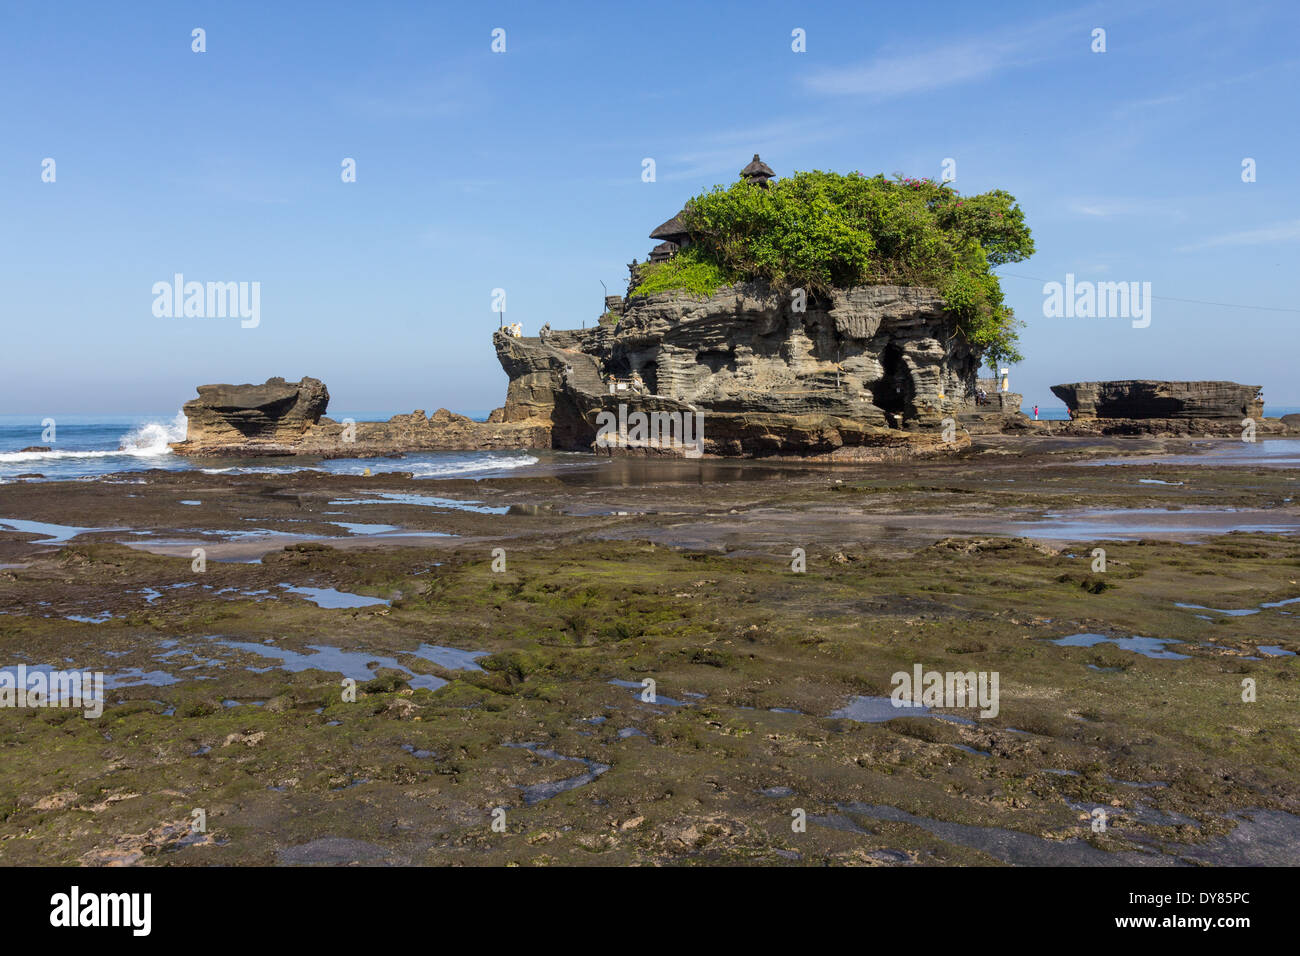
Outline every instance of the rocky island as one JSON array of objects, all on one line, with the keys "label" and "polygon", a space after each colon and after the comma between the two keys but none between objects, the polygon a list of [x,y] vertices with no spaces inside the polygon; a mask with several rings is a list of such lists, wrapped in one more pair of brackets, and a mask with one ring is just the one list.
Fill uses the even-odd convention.
[{"label": "rocky island", "polygon": [[[422,409],[381,422],[338,422],[324,417],[329,393],[318,379],[272,379],[261,385],[206,385],[184,406],[189,432],[173,450],[186,455],[362,457],[442,450],[549,449],[627,454],[684,455],[682,443],[620,434],[617,441],[598,441],[601,423],[628,409],[669,419],[695,416],[701,425],[699,453],[727,457],[787,457],[868,460],[952,452],[968,446],[972,434],[1038,430],[1056,435],[1234,435],[1243,417],[1254,418],[1265,435],[1297,430],[1263,418],[1259,388],[1230,382],[1085,381],[1052,388],[1072,412],[1071,422],[1033,423],[1020,411],[1021,396],[978,376],[981,366],[1017,360],[1015,319],[990,268],[1032,254],[1033,243],[1013,198],[1000,191],[963,199],[951,187],[928,180],[801,172],[782,182],[756,154],[734,185],[698,196],[649,235],[659,241],[645,263],[630,263],[627,295],[607,297],[604,313],[593,327],[525,335],[517,324],[493,334],[496,356],[509,378],[505,403],[481,423],[442,408],[429,417]],[[839,218],[853,240],[835,247],[818,229],[824,218]],[[901,235],[890,213],[908,213],[916,233]],[[858,213],[868,200],[886,212]],[[921,252],[929,239],[941,252]]]},{"label": "rocky island", "polygon": [[[950,292],[925,283],[930,274],[906,275],[892,265],[906,251],[876,249],[869,238],[871,223],[856,223],[861,246],[818,258],[815,270],[797,256],[779,255],[751,262],[725,255],[714,231],[741,227],[755,199],[809,212],[812,192],[877,195],[926,212],[930,230],[960,235],[955,192],[928,181],[803,174],[774,185],[772,171],[756,155],[733,187],[700,197],[650,234],[661,241],[645,263],[631,263],[627,296],[608,298],[602,319],[595,327],[523,337],[517,326],[494,333],[496,355],[509,378],[505,404],[481,424],[443,410],[428,418],[420,411],[381,423],[341,424],[323,417],[329,394],[317,379],[271,380],[262,385],[207,385],[184,408],[189,424],[187,439],[173,446],[182,455],[359,455],[447,449],[544,448],[587,451],[597,447],[598,417],[628,404],[645,413],[704,415],[703,452],[712,455],[870,456],[950,450],[966,443],[965,434],[943,436],[943,422],[968,412],[986,418],[991,409],[977,409],[976,375],[991,344],[972,336]],[[985,288],[984,297],[964,291],[975,317],[982,304],[994,326],[1010,332],[1011,313]],[[1018,210],[1005,194],[989,194],[1007,223],[1023,223]],[[983,237],[991,248],[1011,247],[1000,226]],[[996,416],[1019,416],[1018,406],[998,405]],[[673,453],[673,448],[649,441],[640,450]],[[1022,229],[1017,256],[1033,247]],[[635,450],[624,441],[610,451]]]}]

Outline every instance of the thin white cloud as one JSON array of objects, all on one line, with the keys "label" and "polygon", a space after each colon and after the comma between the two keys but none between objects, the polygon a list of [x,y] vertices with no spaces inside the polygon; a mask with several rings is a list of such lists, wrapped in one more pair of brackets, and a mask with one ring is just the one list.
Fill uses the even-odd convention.
[{"label": "thin white cloud", "polygon": [[1072,214],[1093,218],[1110,218],[1128,216],[1169,219],[1177,222],[1186,219],[1186,201],[1181,199],[1155,199],[1135,197],[1089,197],[1067,200],[1067,208]]},{"label": "thin white cloud", "polygon": [[989,33],[980,37],[931,46],[919,52],[886,53],[867,63],[855,66],[823,69],[814,73],[805,80],[806,87],[814,92],[833,95],[895,96],[928,91],[984,79],[1000,71],[1023,66],[1055,56],[1063,43],[1088,44],[1087,19],[1077,13],[1040,20],[1025,27]]},{"label": "thin white cloud", "polygon": [[1210,93],[1266,77],[1275,72],[1293,70],[1300,61],[1292,58],[1260,67],[1251,71],[1222,79],[1186,85],[1176,92],[1130,101],[1119,105],[1114,112],[1115,117],[1123,117],[1132,112],[1175,104]]},{"label": "thin white cloud", "polygon": [[1249,246],[1300,240],[1300,218],[1257,229],[1234,232],[1212,237],[1197,243],[1181,247],[1176,251],[1187,252],[1229,246]]}]

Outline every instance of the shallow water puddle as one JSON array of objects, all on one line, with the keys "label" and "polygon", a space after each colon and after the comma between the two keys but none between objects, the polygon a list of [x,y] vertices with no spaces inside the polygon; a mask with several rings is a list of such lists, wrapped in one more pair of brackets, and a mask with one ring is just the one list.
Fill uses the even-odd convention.
[{"label": "shallow water puddle", "polygon": [[543,749],[541,743],[503,743],[504,747],[524,749],[536,756],[555,760],[579,762],[588,767],[585,773],[558,781],[536,784],[520,788],[526,807],[590,783],[609,770],[609,766],[582,757],[569,757],[548,749]]},{"label": "shallow water puddle", "polygon": [[84,533],[118,529],[110,529],[91,527],[78,527],[14,518],[2,518],[0,522],[0,529],[19,533],[36,534],[45,536],[32,543],[48,544],[65,543],[72,538]]},{"label": "shallow water puddle", "polygon": [[351,534],[360,535],[385,534],[399,530],[398,526],[386,524],[376,524],[334,521],[329,523],[345,529]]},{"label": "shallow water puddle", "polygon": [[[1300,597],[1295,597],[1272,602],[1262,602],[1254,608],[1234,609],[1222,609],[1187,603],[1181,603],[1175,602],[1175,606],[1182,609],[1205,611],[1232,617],[1248,616],[1257,614],[1266,609],[1278,608],[1300,603]],[[1195,615],[1208,620],[1212,620],[1207,615]]]},{"label": "shallow water puddle", "polygon": [[[42,664],[23,664],[28,682],[33,675],[39,673],[43,675],[47,690],[44,696],[52,703],[59,703],[64,699],[61,690],[67,690],[70,699],[74,699],[80,694],[85,697],[93,697],[97,690],[94,680],[83,682],[80,676],[88,672],[84,669],[58,668]],[[105,691],[138,686],[165,686],[178,683],[181,679],[165,671],[145,671],[139,668],[130,668],[123,671],[103,674],[103,687]],[[0,673],[6,673],[13,686],[19,686],[17,664],[0,668]],[[72,680],[60,679],[61,674]],[[99,673],[90,669],[91,674]]]},{"label": "shallow water puddle", "polygon": [[831,718],[840,718],[866,723],[881,723],[899,717],[930,717],[964,725],[977,725],[974,719],[953,715],[936,713],[926,706],[913,703],[896,704],[891,697],[855,696],[850,698],[846,705],[828,715]]},{"label": "shallow water puddle", "polygon": [[390,605],[390,600],[343,592],[336,589],[305,586],[296,586],[286,583],[281,583],[277,586],[286,591],[303,596],[319,607],[329,609],[344,609],[380,605]]},{"label": "shallow water puddle", "polygon": [[[1208,611],[1229,616],[1246,616],[1260,613],[1259,608],[1237,609],[1221,609],[1186,603],[1175,602],[1175,607],[1183,609]],[[1208,616],[1202,615],[1195,615],[1207,620],[1212,620]]]},{"label": "shallow water puddle", "polygon": [[1162,639],[1136,636],[1124,638],[1117,638],[1105,635],[1085,633],[1065,636],[1051,641],[1056,646],[1091,647],[1103,642],[1113,643],[1122,649],[1136,652],[1151,659],[1180,660],[1189,659],[1189,655],[1164,650],[1164,646],[1170,644],[1180,644],[1184,642],[1173,639]]},{"label": "shallow water puddle", "polygon": [[[1137,463],[1142,464],[1162,464],[1208,466],[1294,467],[1300,464],[1300,440],[1285,438],[1267,438],[1261,441],[1247,442],[1231,439],[1226,439],[1204,444],[1206,450],[1199,453],[1152,456]],[[1083,466],[1120,466],[1134,464],[1134,459],[1119,459],[1079,462]]]},{"label": "shallow water puddle", "polygon": [[505,514],[509,512],[509,506],[491,506],[475,501],[467,501],[410,493],[374,492],[373,497],[358,499],[339,499],[330,501],[328,506],[386,504],[404,504],[485,514]]},{"label": "shallow water puddle", "polygon": [[[406,680],[411,687],[434,690],[447,684],[446,680],[433,675],[413,673],[394,658],[322,645],[309,645],[313,653],[307,654],[266,644],[228,640],[214,639],[218,645],[272,659],[279,662],[263,668],[249,667],[253,672],[262,673],[277,668],[294,672],[317,669],[327,672],[333,672],[358,681],[368,681],[374,677],[374,671],[380,668],[396,669],[407,675]],[[487,652],[467,652],[459,649],[422,644],[410,655],[423,658],[448,669],[481,670],[473,659]]]},{"label": "shallow water puddle", "polygon": [[94,624],[103,623],[113,618],[112,612],[104,611],[93,616],[77,615],[64,615],[66,620],[82,623]]},{"label": "shallow water puddle", "polygon": [[654,701],[640,701],[640,695],[645,689],[640,682],[613,679],[608,682],[609,684],[626,688],[635,689],[637,693],[638,702],[652,706],[662,704],[675,707],[688,706],[687,702],[679,700],[656,693]]},{"label": "shallow water puddle", "polygon": [[1069,513],[1047,513],[1040,521],[1014,521],[1006,525],[1014,534],[1030,538],[1072,540],[1126,540],[1161,535],[1177,540],[1193,540],[1201,536],[1233,531],[1287,534],[1300,532],[1300,521],[1290,514],[1272,515],[1259,510],[1233,509],[1153,509],[1091,510]]}]

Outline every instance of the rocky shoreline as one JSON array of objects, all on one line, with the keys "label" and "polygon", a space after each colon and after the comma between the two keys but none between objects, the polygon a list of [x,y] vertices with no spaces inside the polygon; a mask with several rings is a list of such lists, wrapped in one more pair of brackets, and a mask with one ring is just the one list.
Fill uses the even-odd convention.
[{"label": "rocky shoreline", "polygon": [[[1088,436],[1236,437],[1249,419],[1252,437],[1300,434],[1300,416],[1264,419],[1259,387],[1228,382],[1090,381],[1052,387],[1074,414],[1070,421],[1033,421],[1020,411],[1021,397],[977,381],[979,358],[953,331],[951,318],[934,290],[887,286],[838,291],[824,301],[809,300],[798,307],[760,284],[749,283],[700,298],[673,292],[611,300],[607,307],[618,323],[527,337],[502,329],[492,337],[498,358],[509,379],[505,404],[480,423],[442,408],[430,416],[420,410],[381,422],[339,422],[325,417],[329,391],[318,379],[271,379],[261,385],[204,385],[185,407],[187,438],[171,447],[181,455],[363,457],[446,450],[550,449],[623,455],[797,458],[872,461],[954,454],[969,446],[970,435],[1004,433]],[[652,424],[641,436],[627,430],[628,411]],[[601,425],[616,420],[621,430],[611,441]],[[699,435],[676,434],[696,421]]]}]

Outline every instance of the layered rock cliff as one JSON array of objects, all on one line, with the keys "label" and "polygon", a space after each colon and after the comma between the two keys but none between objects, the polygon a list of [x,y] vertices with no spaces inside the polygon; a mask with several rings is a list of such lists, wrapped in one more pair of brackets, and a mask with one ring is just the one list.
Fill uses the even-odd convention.
[{"label": "layered rock cliff", "polygon": [[1182,381],[1116,380],[1072,383],[1051,386],[1051,391],[1073,411],[1076,419],[1223,419],[1262,418],[1263,409],[1260,387],[1225,381]]},{"label": "layered rock cliff", "polygon": [[617,324],[578,331],[545,331],[540,337],[518,337],[499,331],[494,338],[499,360],[510,377],[504,421],[548,421],[553,447],[587,451],[596,441],[601,412],[615,413],[620,403],[636,411],[702,415],[705,453],[728,455],[829,454],[853,446],[931,445],[934,435],[920,439],[899,430],[941,432],[943,421],[970,406],[980,358],[959,335],[937,292],[925,288],[873,286],[835,291],[828,299],[800,301],[775,293],[762,283],[742,283],[703,298],[676,291],[630,298]]}]

